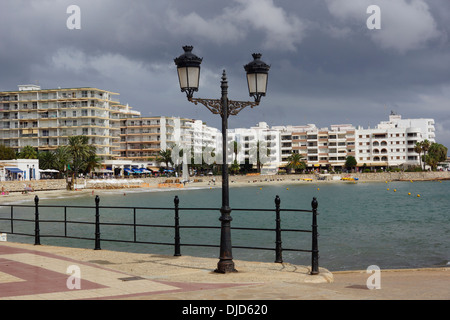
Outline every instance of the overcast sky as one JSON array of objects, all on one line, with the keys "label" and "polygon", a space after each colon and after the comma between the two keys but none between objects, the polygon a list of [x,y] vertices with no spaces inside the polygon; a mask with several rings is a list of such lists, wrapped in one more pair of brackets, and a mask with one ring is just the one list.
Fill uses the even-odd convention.
[{"label": "overcast sky", "polygon": [[[94,87],[120,93],[121,102],[141,111],[143,116],[179,116],[204,120],[211,126],[220,128],[220,117],[211,114],[205,107],[190,104],[179,88],[174,59],[183,53],[182,46],[193,45],[195,54],[203,58],[201,88],[195,97],[220,99],[220,79],[223,68],[227,71],[229,82],[229,98],[233,100],[249,100],[243,66],[252,60],[252,53],[263,53],[262,60],[271,65],[268,94],[259,107],[242,111],[239,116],[230,118],[230,128],[249,127],[263,120],[270,125],[302,125],[312,123],[324,128],[333,124],[350,124],[368,127],[388,119],[391,109],[406,118],[434,118],[436,122],[436,140],[450,148],[450,1],[446,0],[218,0],[81,0],[0,0],[0,91],[17,90],[18,84],[38,84],[43,88],[72,87]],[[72,4],[81,8],[81,30],[67,29],[67,9]],[[381,30],[369,30],[366,23],[371,15],[366,12],[369,5],[378,5],[381,10]]]}]

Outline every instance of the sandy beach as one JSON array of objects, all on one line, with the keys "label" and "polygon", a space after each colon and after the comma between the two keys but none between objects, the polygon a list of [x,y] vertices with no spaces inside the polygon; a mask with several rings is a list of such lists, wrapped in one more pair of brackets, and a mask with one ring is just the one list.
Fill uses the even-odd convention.
[{"label": "sandy beach", "polygon": [[[21,202],[34,202],[36,195],[41,199],[75,197],[89,195],[100,195],[106,193],[122,192],[151,191],[156,189],[163,190],[189,189],[210,188],[221,188],[221,176],[209,176],[205,177],[192,177],[188,183],[179,183],[176,178],[119,179],[109,180],[87,180],[83,188],[78,188],[74,191],[68,191],[64,188],[65,180],[54,180],[50,181],[57,186],[52,190],[48,190],[48,180],[34,181],[30,184],[33,188],[32,192],[13,191],[0,195],[0,204],[5,204]],[[376,182],[385,183],[395,181],[435,181],[450,180],[450,172],[445,171],[441,172],[419,172],[409,173],[405,172],[361,173],[334,175],[300,174],[265,176],[254,175],[250,176],[238,175],[229,177],[229,187],[235,187],[281,185],[305,185],[355,183],[365,183]],[[6,190],[23,190],[24,181],[11,181],[0,183]]]}]

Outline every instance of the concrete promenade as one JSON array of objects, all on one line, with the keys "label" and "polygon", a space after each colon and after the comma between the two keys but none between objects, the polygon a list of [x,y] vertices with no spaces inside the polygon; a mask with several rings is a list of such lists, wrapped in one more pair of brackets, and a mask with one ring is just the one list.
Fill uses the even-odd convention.
[{"label": "concrete promenade", "polygon": [[222,275],[213,272],[218,259],[190,257],[186,256],[178,257],[84,249],[56,247],[0,242],[0,300],[83,300],[88,299],[111,300],[194,300],[198,301],[211,300],[345,300],[450,300],[450,268],[403,270],[381,270],[381,289],[369,290],[365,284],[369,276],[365,271],[331,272],[321,268],[321,274],[317,276],[310,276],[308,267],[284,264],[235,261],[238,273]]}]

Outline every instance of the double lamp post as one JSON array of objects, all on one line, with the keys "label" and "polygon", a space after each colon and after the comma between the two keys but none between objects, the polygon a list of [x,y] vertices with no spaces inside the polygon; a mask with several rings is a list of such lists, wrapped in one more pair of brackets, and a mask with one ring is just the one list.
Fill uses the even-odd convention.
[{"label": "double lamp post", "polygon": [[228,119],[229,115],[236,115],[245,108],[258,106],[262,97],[266,95],[270,66],[260,60],[261,54],[253,54],[254,60],[248,64],[244,66],[247,76],[248,87],[250,96],[254,98],[255,102],[243,101],[233,101],[228,99],[228,83],[225,70],[223,71],[221,85],[221,91],[222,95],[221,99],[207,99],[193,98],[193,94],[198,91],[200,79],[200,66],[203,59],[198,57],[192,53],[193,46],[184,46],[184,54],[174,60],[177,67],[181,91],[187,93],[187,99],[196,105],[200,103],[210,110],[214,114],[219,114],[222,119],[223,159],[222,172],[222,206],[220,210],[221,214],[220,220],[221,224],[220,256],[216,271],[219,273],[225,273],[236,272],[234,265],[232,254],[231,233],[231,209],[229,203],[229,187],[227,157],[227,141]]}]

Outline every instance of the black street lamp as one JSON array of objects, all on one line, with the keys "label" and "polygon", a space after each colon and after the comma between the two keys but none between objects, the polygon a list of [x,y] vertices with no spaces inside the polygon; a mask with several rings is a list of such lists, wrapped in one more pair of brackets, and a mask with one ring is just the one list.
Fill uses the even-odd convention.
[{"label": "black street lamp", "polygon": [[223,273],[236,272],[234,265],[232,254],[231,233],[231,209],[229,205],[229,187],[227,157],[227,141],[228,119],[229,115],[237,115],[240,111],[249,106],[252,108],[259,105],[261,97],[265,96],[267,90],[268,74],[270,66],[260,60],[262,54],[253,54],[254,61],[251,62],[244,67],[247,73],[247,78],[250,97],[254,97],[255,102],[232,101],[228,99],[228,83],[225,69],[223,72],[221,84],[221,90],[222,96],[220,100],[212,99],[193,99],[193,93],[198,91],[199,86],[200,66],[203,60],[192,53],[193,46],[183,46],[185,53],[174,60],[177,67],[181,91],[186,92],[188,100],[195,104],[201,103],[214,114],[219,114],[222,119],[223,156],[222,175],[222,203],[220,220],[221,224],[220,259],[217,266],[216,272]]}]

